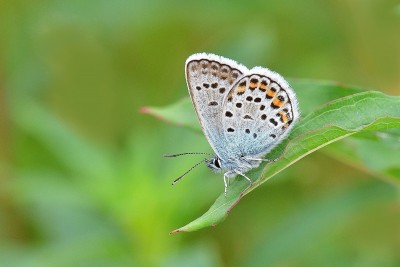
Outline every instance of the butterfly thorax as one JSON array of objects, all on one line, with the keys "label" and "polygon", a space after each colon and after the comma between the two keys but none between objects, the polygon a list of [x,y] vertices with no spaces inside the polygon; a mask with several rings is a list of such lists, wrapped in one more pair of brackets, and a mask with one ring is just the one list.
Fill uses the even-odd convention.
[{"label": "butterfly thorax", "polygon": [[244,158],[246,157],[241,157],[234,159],[223,160],[221,159],[216,155],[213,156],[213,157],[206,161],[207,166],[212,170],[216,172],[224,172],[224,173],[228,172],[237,173],[237,172],[241,173],[245,173],[250,170],[254,168],[259,166],[260,162],[259,160],[253,160]]}]

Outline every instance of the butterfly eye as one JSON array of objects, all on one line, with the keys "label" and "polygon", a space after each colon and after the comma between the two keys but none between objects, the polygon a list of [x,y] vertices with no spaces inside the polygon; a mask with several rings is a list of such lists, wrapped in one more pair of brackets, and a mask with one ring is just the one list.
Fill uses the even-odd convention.
[{"label": "butterfly eye", "polygon": [[222,167],[220,165],[219,159],[217,157],[214,161],[214,165],[218,168]]}]

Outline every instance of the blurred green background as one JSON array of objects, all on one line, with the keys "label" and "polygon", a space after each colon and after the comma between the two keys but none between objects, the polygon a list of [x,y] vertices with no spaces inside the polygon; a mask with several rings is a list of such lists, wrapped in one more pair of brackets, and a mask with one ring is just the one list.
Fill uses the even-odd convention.
[{"label": "blurred green background", "polygon": [[116,0],[24,1],[2,0],[0,4],[0,266],[400,266],[400,214],[399,187],[385,181],[384,175],[347,164],[345,159],[320,151],[308,156],[250,194],[235,208],[226,221],[216,227],[187,234],[168,235],[170,231],[194,219],[205,211],[223,190],[222,175],[211,173],[204,165],[173,187],[169,183],[200,159],[194,156],[168,160],[160,156],[167,153],[211,150],[203,135],[170,125],[138,112],[143,105],[164,106],[188,96],[184,78],[184,62],[191,53],[210,52],[232,58],[249,67],[257,65],[267,66],[287,77],[332,80],[399,95],[400,88],[400,3],[393,0],[287,1],[138,1]]}]

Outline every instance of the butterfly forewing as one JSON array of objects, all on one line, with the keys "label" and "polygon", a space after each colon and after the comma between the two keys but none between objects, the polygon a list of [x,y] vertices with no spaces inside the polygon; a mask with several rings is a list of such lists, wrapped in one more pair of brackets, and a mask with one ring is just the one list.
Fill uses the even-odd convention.
[{"label": "butterfly forewing", "polygon": [[224,100],[234,84],[242,77],[244,73],[248,71],[245,67],[236,63],[235,61],[217,56],[203,53],[193,55],[188,58],[186,62],[186,78],[191,98],[204,133],[215,152],[221,158],[225,158],[229,155],[225,147],[225,137],[222,125],[223,100]]},{"label": "butterfly forewing", "polygon": [[223,129],[228,148],[231,153],[231,157],[236,158],[243,156],[250,158],[256,158],[261,157],[267,153],[281,141],[287,134],[292,126],[299,116],[295,94],[284,79],[280,75],[265,68],[256,67],[236,82],[232,87],[223,102],[222,121]]}]

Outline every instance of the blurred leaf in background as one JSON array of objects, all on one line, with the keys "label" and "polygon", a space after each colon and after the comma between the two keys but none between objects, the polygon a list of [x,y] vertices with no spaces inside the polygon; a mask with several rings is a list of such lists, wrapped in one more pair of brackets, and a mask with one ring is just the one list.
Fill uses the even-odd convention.
[{"label": "blurred leaf in background", "polygon": [[[169,183],[198,158],[163,159],[162,154],[190,151],[211,151],[203,135],[195,131],[166,124],[138,112],[142,106],[165,106],[188,96],[183,71],[185,59],[194,52],[211,52],[232,58],[250,67],[256,65],[269,67],[286,77],[329,80],[380,90],[390,95],[399,95],[400,43],[400,21],[398,0],[377,1],[207,1],[192,3],[185,1],[73,1],[42,0],[32,1],[6,0],[0,2],[0,266],[159,266],[246,266],[287,265],[398,266],[400,262],[400,208],[398,188],[385,180],[399,174],[398,152],[392,145],[375,147],[374,140],[386,135],[389,144],[396,143],[398,131],[369,134],[337,143],[303,159],[248,195],[222,225],[187,235],[167,235],[170,230],[206,211],[223,189],[220,175],[210,173],[205,167],[199,168],[174,188]],[[333,153],[335,146],[351,147],[347,153]],[[386,153],[392,153],[388,162],[380,160]],[[353,162],[352,153],[363,161]],[[368,169],[362,167],[368,161]]]}]

